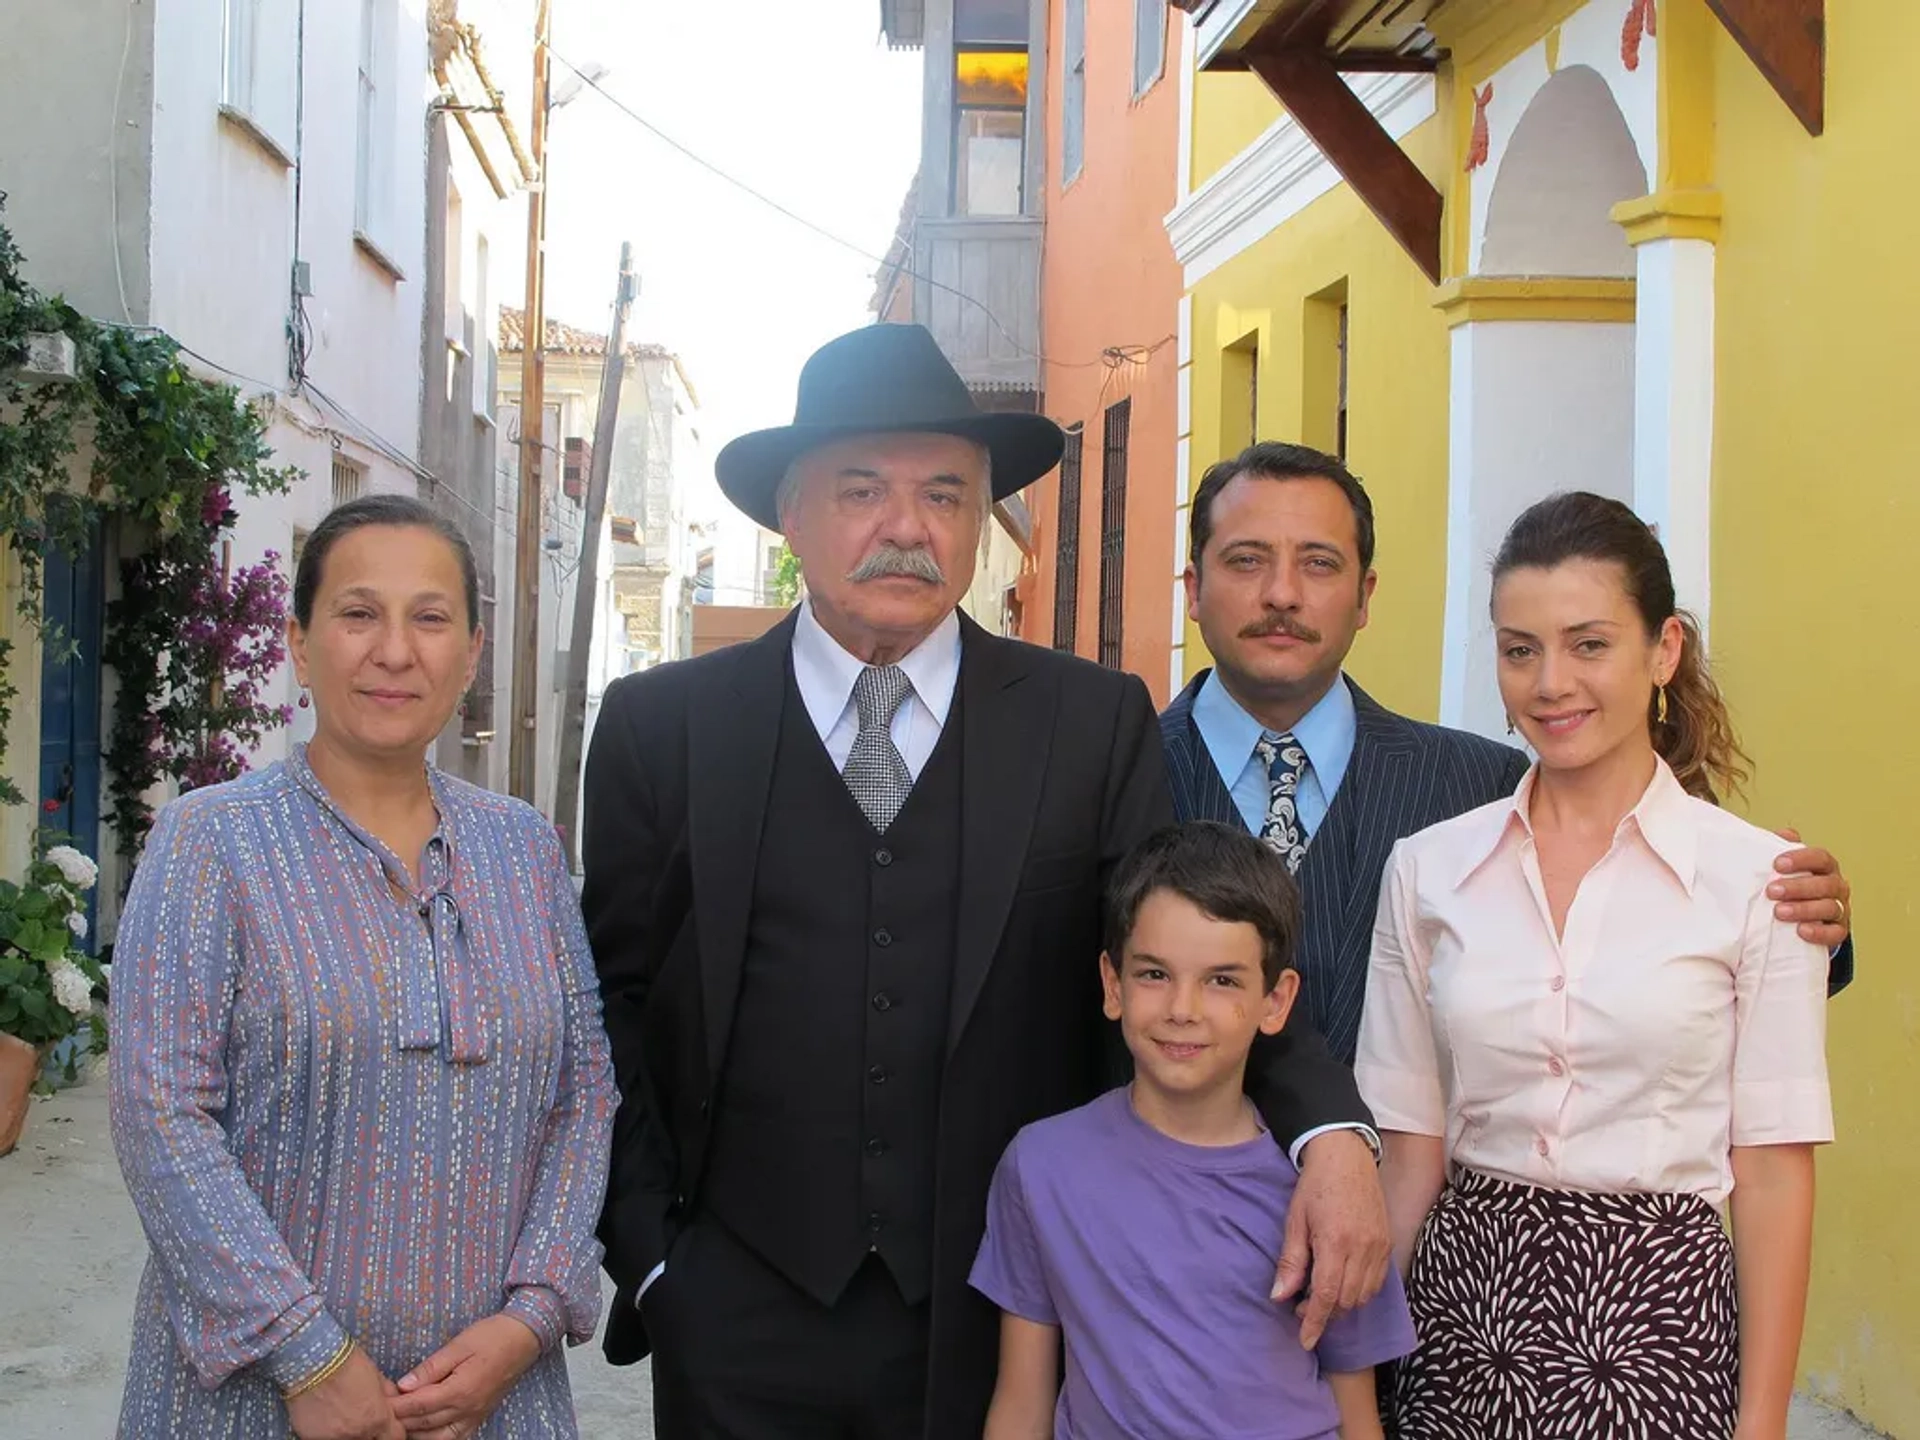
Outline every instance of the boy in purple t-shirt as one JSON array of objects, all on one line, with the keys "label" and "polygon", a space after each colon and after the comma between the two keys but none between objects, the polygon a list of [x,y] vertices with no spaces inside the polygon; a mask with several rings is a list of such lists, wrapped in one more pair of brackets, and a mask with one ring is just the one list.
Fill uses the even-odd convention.
[{"label": "boy in purple t-shirt", "polygon": [[[1077,1110],[1025,1127],[1010,1145],[992,1182],[986,1231],[970,1282],[1003,1310],[999,1376],[984,1435],[995,1440],[1380,1440],[1372,1367],[1412,1351],[1415,1337],[1397,1273],[1375,1300],[1329,1325],[1315,1353],[1302,1348],[1297,1316],[1268,1297],[1297,1173],[1244,1094],[1245,1065],[1256,1034],[1281,1030],[1299,987],[1291,959],[1299,926],[1299,894],[1281,859],[1248,833],[1205,821],[1159,831],[1122,862],[1109,885],[1103,974],[1106,1014],[1118,1021],[1135,1065],[1134,1081]],[[1059,1381],[1062,1332],[1067,1350],[1064,1388]]]}]

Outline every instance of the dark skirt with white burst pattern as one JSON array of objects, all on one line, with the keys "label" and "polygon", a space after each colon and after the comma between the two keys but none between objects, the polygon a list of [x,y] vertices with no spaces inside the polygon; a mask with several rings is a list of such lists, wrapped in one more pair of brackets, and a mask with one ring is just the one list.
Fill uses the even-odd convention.
[{"label": "dark skirt with white burst pattern", "polygon": [[1728,1440],[1737,1413],[1737,1315],[1732,1246],[1713,1206],[1696,1195],[1596,1194],[1531,1187],[1461,1169],[1446,1187],[1423,1227],[1407,1291],[1421,1347],[1399,1366],[1393,1409],[1400,1440]]}]

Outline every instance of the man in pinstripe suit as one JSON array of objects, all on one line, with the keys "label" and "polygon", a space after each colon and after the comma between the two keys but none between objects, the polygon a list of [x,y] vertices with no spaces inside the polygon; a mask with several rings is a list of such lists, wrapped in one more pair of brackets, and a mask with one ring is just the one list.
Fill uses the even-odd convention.
[{"label": "man in pinstripe suit", "polygon": [[[1336,1055],[1351,1063],[1356,1045],[1378,892],[1388,855],[1396,840],[1512,793],[1529,765],[1522,752],[1482,737],[1414,721],[1382,708],[1341,672],[1375,589],[1373,503],[1363,487],[1337,458],[1302,446],[1263,442],[1207,471],[1191,506],[1186,596],[1216,667],[1197,676],[1161,716],[1177,816],[1242,824],[1289,857],[1303,892],[1306,926],[1298,956],[1308,1019]],[[1852,955],[1845,922],[1848,884],[1826,851],[1804,849],[1782,857],[1776,913],[1835,951],[1829,990],[1836,991],[1852,978]]]}]

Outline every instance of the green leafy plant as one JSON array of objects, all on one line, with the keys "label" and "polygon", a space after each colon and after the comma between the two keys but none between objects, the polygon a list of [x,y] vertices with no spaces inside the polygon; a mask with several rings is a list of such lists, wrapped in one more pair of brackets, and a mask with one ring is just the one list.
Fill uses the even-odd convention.
[{"label": "green leafy plant", "polygon": [[772,574],[768,599],[776,606],[790,607],[798,603],[802,582],[799,560],[790,547],[783,543],[778,554]]},{"label": "green leafy plant", "polygon": [[[22,275],[22,256],[0,223],[0,531],[20,573],[19,611],[55,655],[68,640],[42,626],[42,556],[50,544],[77,555],[105,518],[122,519],[122,599],[108,608],[102,656],[120,682],[106,758],[111,819],[124,854],[136,855],[151,819],[142,795],[165,773],[198,785],[237,775],[244,767],[243,749],[287,715],[262,699],[263,680],[279,665],[286,593],[273,560],[228,576],[214,560],[220,537],[237,519],[231,496],[284,492],[299,472],[272,464],[265,412],[231,387],[196,376],[183,364],[179,345],[165,334],[97,324],[36,291]],[[65,384],[29,384],[20,374],[31,336],[63,332],[76,347],[77,379]],[[8,676],[11,644],[0,638],[0,759],[10,703],[17,693]],[[20,803],[21,792],[0,774],[0,802]],[[76,479],[83,441],[91,461]]]},{"label": "green leafy plant", "polygon": [[35,842],[35,855],[21,883],[0,879],[0,1031],[45,1050],[87,1026],[95,1054],[106,1049],[105,1021],[95,1000],[104,998],[107,975],[82,946],[87,928],[83,895],[96,883],[98,872],[94,862],[69,845],[49,843],[59,837],[43,830]]}]

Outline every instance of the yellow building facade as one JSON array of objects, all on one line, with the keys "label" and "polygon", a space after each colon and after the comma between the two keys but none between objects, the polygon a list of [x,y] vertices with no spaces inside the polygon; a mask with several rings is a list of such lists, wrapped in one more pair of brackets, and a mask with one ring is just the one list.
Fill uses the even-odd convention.
[{"label": "yellow building facade", "polygon": [[[1792,826],[1840,855],[1858,894],[1859,979],[1829,1010],[1838,1143],[1822,1151],[1813,1292],[1802,1360],[1807,1389],[1895,1436],[1920,1435],[1920,1152],[1909,1141],[1920,1072],[1920,911],[1905,888],[1920,869],[1920,768],[1909,733],[1920,706],[1920,632],[1905,591],[1920,508],[1920,430],[1911,337],[1920,329],[1920,193],[1909,181],[1920,146],[1920,107],[1906,59],[1920,50],[1920,6],[1901,0],[1827,5],[1823,133],[1813,134],[1701,0],[1451,0],[1426,19],[1441,58],[1436,72],[1351,74],[1350,87],[1443,199],[1437,286],[1253,74],[1204,71],[1205,27],[1187,27],[1181,200],[1166,222],[1188,283],[1180,321],[1179,469],[1186,485],[1254,435],[1342,449],[1377,501],[1379,594],[1350,668],[1393,709],[1491,734],[1502,732],[1487,614],[1487,563],[1506,525],[1529,502],[1560,489],[1587,488],[1624,498],[1661,529],[1682,598],[1706,622],[1714,664],[1758,773],[1739,808],[1768,827]],[[1183,650],[1188,674],[1206,662],[1191,626]]]}]

